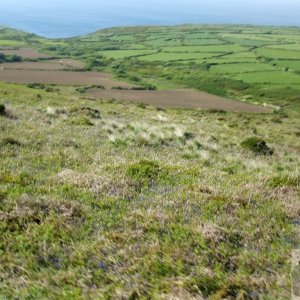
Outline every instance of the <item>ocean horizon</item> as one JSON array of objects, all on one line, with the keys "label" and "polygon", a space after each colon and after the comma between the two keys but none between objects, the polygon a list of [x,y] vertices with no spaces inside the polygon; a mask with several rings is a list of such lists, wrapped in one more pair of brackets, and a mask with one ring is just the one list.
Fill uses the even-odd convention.
[{"label": "ocean horizon", "polygon": [[62,2],[54,0],[49,3],[43,0],[30,0],[25,2],[20,0],[2,0],[0,15],[0,25],[18,29],[50,38],[58,38],[69,37],[87,34],[101,29],[120,26],[172,25],[191,24],[233,24],[283,26],[300,26],[300,4],[293,0],[283,3],[276,0],[267,0],[263,3],[256,0],[252,1],[247,0],[242,3],[232,0],[225,3],[218,0],[213,0],[208,3],[203,3],[193,0],[181,1],[177,0],[171,1],[146,0],[143,4],[136,0],[132,0],[120,3],[115,0],[107,2],[93,0],[75,1],[66,0]]}]

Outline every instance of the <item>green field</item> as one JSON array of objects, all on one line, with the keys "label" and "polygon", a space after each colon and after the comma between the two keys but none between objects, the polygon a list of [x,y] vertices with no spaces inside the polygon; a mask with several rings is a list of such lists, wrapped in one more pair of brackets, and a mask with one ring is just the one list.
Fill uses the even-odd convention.
[{"label": "green field", "polygon": [[300,72],[300,60],[279,60],[274,62],[279,66],[283,68],[287,67],[293,71],[297,71]]},{"label": "green field", "polygon": [[116,50],[114,51],[102,51],[98,53],[101,55],[103,55],[109,58],[117,59],[133,57],[148,55],[156,52],[152,50]]},{"label": "green field", "polygon": [[[292,86],[298,89],[299,79],[299,69],[298,64],[300,63],[299,48],[299,28],[290,28],[238,26],[208,26],[187,25],[185,26],[163,27],[135,27],[116,29],[108,29],[83,37],[73,39],[71,43],[58,47],[54,53],[68,53],[74,57],[86,59],[95,56],[94,49],[99,49],[98,54],[109,59],[106,63],[106,69],[111,70],[111,63],[114,67],[112,71],[118,76],[128,79],[139,76],[139,80],[152,85],[156,85],[160,88],[167,87],[170,83],[208,91],[219,94],[226,95],[230,89],[230,95],[239,99],[243,98],[243,92],[236,88],[240,86],[240,81],[249,86],[245,93],[255,94],[255,101],[266,101],[266,99],[259,99],[259,90],[263,89],[263,94],[273,86],[276,90],[280,82],[280,88]],[[217,74],[218,82],[213,89],[207,82],[212,81]],[[269,73],[264,72],[274,70],[273,74],[265,78]],[[47,52],[47,47],[42,46],[43,50]],[[198,66],[190,69],[191,64]],[[282,72],[288,68],[289,73]],[[234,75],[241,72],[242,76]],[[165,68],[162,73],[159,68]],[[202,78],[198,81],[193,79]]]},{"label": "green field", "polygon": [[279,70],[274,67],[268,64],[262,63],[233,63],[231,64],[220,64],[212,66],[210,69],[211,72],[219,74],[244,73],[247,73],[265,71],[272,71]]}]

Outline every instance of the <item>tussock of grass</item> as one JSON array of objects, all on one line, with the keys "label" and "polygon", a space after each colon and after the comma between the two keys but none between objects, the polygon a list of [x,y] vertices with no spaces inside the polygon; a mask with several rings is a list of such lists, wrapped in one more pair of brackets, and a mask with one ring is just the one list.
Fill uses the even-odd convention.
[{"label": "tussock of grass", "polygon": [[72,125],[81,126],[93,126],[94,124],[93,122],[86,117],[79,117],[75,118],[72,118],[68,119],[68,124]]},{"label": "tussock of grass", "polygon": [[22,144],[21,142],[13,138],[9,137],[2,139],[0,145],[3,146],[9,145],[16,146],[21,146]]},{"label": "tussock of grass", "polygon": [[274,154],[274,151],[267,145],[265,141],[259,138],[255,137],[250,137],[243,141],[241,144],[242,147],[249,150],[258,155],[263,155],[270,156]]}]

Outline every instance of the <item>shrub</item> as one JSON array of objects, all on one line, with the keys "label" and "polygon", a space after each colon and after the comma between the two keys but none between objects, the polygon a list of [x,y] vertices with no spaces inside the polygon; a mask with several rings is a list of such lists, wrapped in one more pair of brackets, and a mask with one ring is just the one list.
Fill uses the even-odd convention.
[{"label": "shrub", "polygon": [[40,83],[29,83],[31,84],[27,84],[28,89],[29,88],[36,89],[45,89],[45,85]]},{"label": "shrub", "polygon": [[273,188],[281,187],[286,186],[291,187],[295,187],[299,185],[300,185],[300,176],[298,177],[282,176],[279,176],[272,178],[268,181],[268,185]]},{"label": "shrub", "polygon": [[85,115],[89,117],[97,119],[100,118],[100,111],[96,109],[94,109],[90,107],[85,106],[83,107],[75,107],[70,109],[70,113],[73,114],[80,114]]},{"label": "shrub", "polygon": [[50,87],[46,87],[45,90],[47,92],[59,92],[59,89],[57,88]]},{"label": "shrub", "polygon": [[83,117],[81,118],[73,119],[69,121],[69,124],[79,126],[91,126],[95,125],[87,118]]},{"label": "shrub", "polygon": [[142,109],[146,109],[147,105],[144,103],[140,103],[136,105],[138,106],[137,107]]},{"label": "shrub", "polygon": [[131,81],[138,82],[142,80],[138,77],[133,75],[134,76],[130,76],[129,78]]},{"label": "shrub", "polygon": [[112,90],[128,90],[128,88],[119,86],[115,86],[110,89]]},{"label": "shrub", "polygon": [[9,137],[6,137],[8,138],[4,138],[1,142],[1,145],[6,146],[4,145],[20,146],[22,145],[21,142],[20,142],[17,140],[13,138]]},{"label": "shrub", "polygon": [[152,161],[142,160],[141,161],[135,164],[129,166],[126,171],[126,175],[133,181],[139,185],[140,187],[144,186],[148,186],[152,184],[157,178],[158,177],[161,170],[160,166],[155,162]]},{"label": "shrub", "polygon": [[0,104],[0,115],[4,116],[7,115],[7,112],[4,104]]},{"label": "shrub", "polygon": [[263,155],[270,156],[274,154],[274,151],[268,146],[264,140],[256,137],[250,137],[243,141],[241,144],[242,147],[251,151],[257,155]]}]

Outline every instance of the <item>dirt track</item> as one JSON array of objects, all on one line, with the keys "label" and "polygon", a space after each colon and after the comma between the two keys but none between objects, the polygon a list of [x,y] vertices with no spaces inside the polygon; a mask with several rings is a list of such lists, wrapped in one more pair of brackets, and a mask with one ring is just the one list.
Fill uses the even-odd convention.
[{"label": "dirt track", "polygon": [[120,100],[146,103],[154,106],[163,107],[197,108],[208,109],[218,109],[228,111],[243,112],[266,113],[273,111],[270,108],[253,105],[246,103],[228,99],[209,94],[204,92],[188,90],[185,89],[179,90],[144,91],[124,90],[121,91],[117,90],[111,90],[89,89],[88,94],[95,97],[108,98],[113,98]]}]

